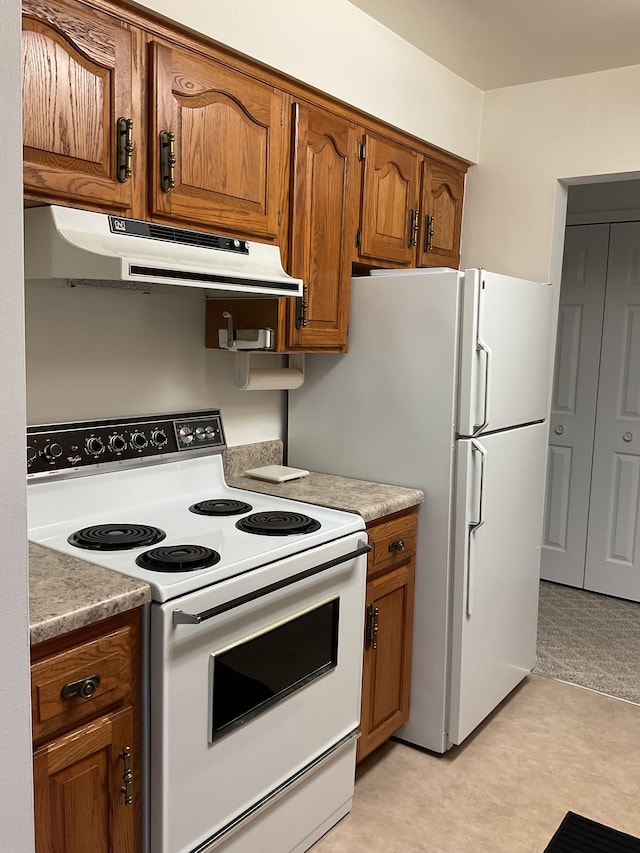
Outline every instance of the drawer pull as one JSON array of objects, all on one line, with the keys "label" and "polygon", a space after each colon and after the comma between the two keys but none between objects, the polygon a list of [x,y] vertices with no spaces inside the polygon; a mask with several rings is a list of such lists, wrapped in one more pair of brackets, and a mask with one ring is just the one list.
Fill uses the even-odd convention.
[{"label": "drawer pull", "polygon": [[132,750],[130,746],[126,746],[120,756],[123,762],[123,774],[122,778],[123,784],[120,790],[124,797],[124,803],[130,806],[133,802],[132,788],[134,779],[131,761]]},{"label": "drawer pull", "polygon": [[72,682],[68,683],[62,688],[61,693],[62,697],[66,699],[70,699],[75,697],[79,697],[85,699],[90,699],[94,696],[95,692],[99,685],[101,680],[100,675],[94,673],[94,675]]},{"label": "drawer pull", "polygon": [[395,540],[389,543],[388,549],[390,553],[401,552],[405,551],[405,543],[403,539]]},{"label": "drawer pull", "polygon": [[161,174],[161,188],[163,192],[167,193],[172,191],[175,187],[176,182],[175,177],[175,166],[176,162],[175,145],[175,133],[170,131],[163,130],[160,134]]}]

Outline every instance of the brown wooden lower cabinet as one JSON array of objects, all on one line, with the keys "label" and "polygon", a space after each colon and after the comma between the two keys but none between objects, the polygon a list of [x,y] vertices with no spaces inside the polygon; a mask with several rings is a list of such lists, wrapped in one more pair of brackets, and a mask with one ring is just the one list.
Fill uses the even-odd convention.
[{"label": "brown wooden lower cabinet", "polygon": [[141,848],[141,770],[139,708],[139,653],[140,612],[135,610],[32,648],[32,705],[34,740],[34,789],[36,853],[138,853]]},{"label": "brown wooden lower cabinet", "polygon": [[417,507],[380,519],[367,526],[372,551],[369,555],[367,579],[361,720],[361,736],[358,742],[357,761],[361,760],[390,737],[397,729],[406,723],[409,717],[415,562],[417,531]]}]

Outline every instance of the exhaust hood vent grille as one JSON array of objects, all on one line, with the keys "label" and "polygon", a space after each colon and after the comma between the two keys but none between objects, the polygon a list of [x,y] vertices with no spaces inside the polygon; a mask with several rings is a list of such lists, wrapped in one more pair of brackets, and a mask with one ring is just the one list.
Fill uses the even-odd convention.
[{"label": "exhaust hood vent grille", "polygon": [[[255,287],[267,290],[273,287],[272,282],[253,278],[241,278],[234,275],[232,279],[227,275],[223,275],[211,273],[204,273],[174,269],[167,267],[159,268],[131,264],[129,268],[130,274],[134,276],[146,277],[153,281],[165,279],[185,280],[205,284],[227,284],[231,283],[240,291],[244,288]],[[281,282],[278,287],[291,291],[292,295],[298,295],[298,283],[294,280],[290,282]]]}]

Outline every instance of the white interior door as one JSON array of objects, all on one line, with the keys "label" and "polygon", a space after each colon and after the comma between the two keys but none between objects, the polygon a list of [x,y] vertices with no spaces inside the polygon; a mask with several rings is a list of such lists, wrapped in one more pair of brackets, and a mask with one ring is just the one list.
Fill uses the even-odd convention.
[{"label": "white interior door", "polygon": [[540,552],[544,479],[542,468],[546,450],[546,424],[535,424],[457,442],[456,512],[451,667],[451,702],[448,737],[452,743],[460,743],[497,705],[535,665]]},{"label": "white interior door", "polygon": [[578,587],[583,587],[584,576],[595,419],[609,239],[609,224],[569,226],[566,231],[562,276],[550,424],[541,573],[543,579]]},{"label": "white interior door", "polygon": [[639,601],[640,597],[640,222],[612,224],[601,359],[600,378],[597,407],[590,511],[585,570],[585,588],[599,592]]}]

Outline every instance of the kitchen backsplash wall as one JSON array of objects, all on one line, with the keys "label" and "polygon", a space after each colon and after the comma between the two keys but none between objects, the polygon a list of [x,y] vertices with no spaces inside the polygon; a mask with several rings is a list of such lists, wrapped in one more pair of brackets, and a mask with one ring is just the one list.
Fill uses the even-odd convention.
[{"label": "kitchen backsplash wall", "polygon": [[[89,418],[178,411],[194,408],[221,408],[229,446],[283,438],[283,391],[241,391],[234,386],[234,354],[204,348],[205,305],[201,298],[131,292],[105,288],[73,287],[51,282],[27,282],[26,291],[27,423],[34,424]],[[257,366],[277,366],[277,355],[258,356]]]}]

